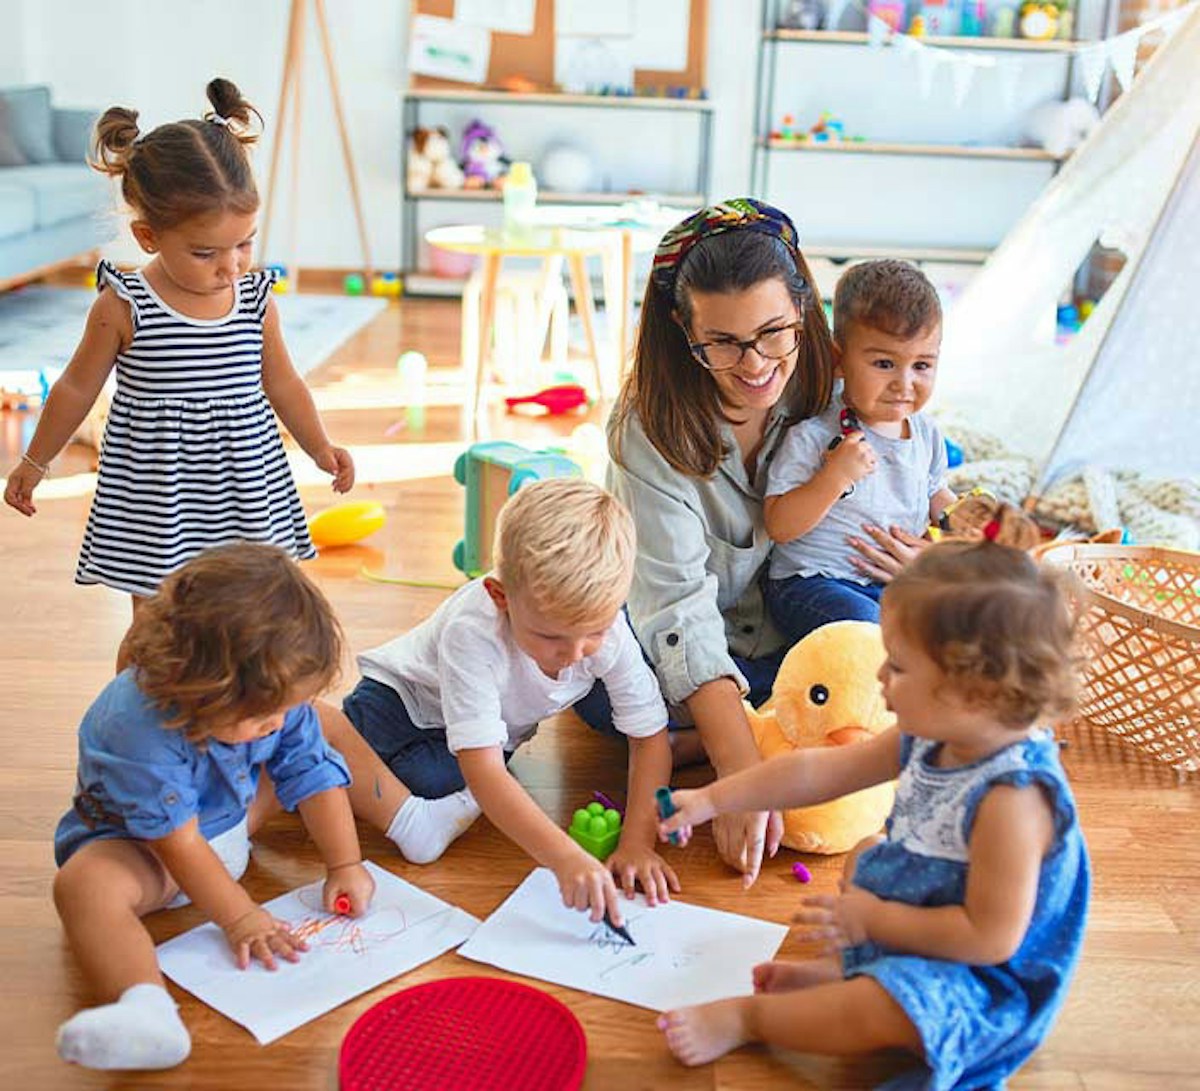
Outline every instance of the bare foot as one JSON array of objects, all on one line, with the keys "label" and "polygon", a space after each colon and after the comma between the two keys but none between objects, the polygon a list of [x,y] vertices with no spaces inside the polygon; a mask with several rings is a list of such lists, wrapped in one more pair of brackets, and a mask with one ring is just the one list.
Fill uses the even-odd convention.
[{"label": "bare foot", "polygon": [[774,960],[756,965],[753,970],[753,984],[755,993],[777,993],[797,990],[817,985],[842,980],[841,966],[837,959],[819,958],[799,962]]},{"label": "bare foot", "polygon": [[748,1005],[747,998],[733,998],[702,1005],[669,1011],[659,1016],[656,1026],[665,1033],[669,1048],[684,1065],[693,1066],[705,1064],[746,1043],[749,1039],[746,1016]]}]

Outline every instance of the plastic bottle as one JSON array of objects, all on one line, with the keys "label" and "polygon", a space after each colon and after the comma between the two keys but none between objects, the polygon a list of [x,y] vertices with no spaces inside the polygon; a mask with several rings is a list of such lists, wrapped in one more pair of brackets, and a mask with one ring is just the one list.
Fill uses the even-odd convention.
[{"label": "plastic bottle", "polygon": [[537,196],[537,185],[530,163],[523,161],[513,161],[503,184],[503,212],[505,229],[509,231],[518,231],[527,230],[531,227]]},{"label": "plastic bottle", "polygon": [[422,431],[425,423],[426,381],[428,365],[426,357],[418,351],[410,350],[401,354],[397,362],[401,391],[401,400],[405,407],[405,418],[408,428],[413,431]]}]

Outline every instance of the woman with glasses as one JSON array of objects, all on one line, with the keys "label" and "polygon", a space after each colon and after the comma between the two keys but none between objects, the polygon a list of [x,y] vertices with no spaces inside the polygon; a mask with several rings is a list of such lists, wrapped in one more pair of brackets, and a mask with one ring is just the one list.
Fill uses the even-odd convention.
[{"label": "woman with glasses", "polygon": [[[743,694],[755,705],[768,697],[787,644],[766,613],[761,585],[771,543],[764,526],[763,501],[768,465],[788,425],[826,409],[833,384],[833,352],[825,315],[790,219],[782,211],[752,199],[738,199],[701,210],[669,231],[659,243],[644,301],[634,362],[608,426],[612,465],[608,485],[632,512],[637,527],[638,559],[628,605],[629,619],[678,722],[693,724],[696,730],[673,732],[677,764],[706,754],[720,777],[760,761],[742,705]],[[756,879],[765,848],[773,856],[781,833],[778,817],[761,813],[722,816],[713,829],[722,858],[742,872],[746,887]],[[596,692],[575,708],[593,726],[606,726],[607,702]]]}]

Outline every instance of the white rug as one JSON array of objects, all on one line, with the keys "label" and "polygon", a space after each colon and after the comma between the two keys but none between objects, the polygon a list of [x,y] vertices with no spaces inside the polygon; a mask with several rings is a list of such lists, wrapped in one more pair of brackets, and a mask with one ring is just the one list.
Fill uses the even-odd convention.
[{"label": "white rug", "polygon": [[[0,391],[41,397],[44,383],[52,383],[62,371],[77,346],[95,293],[90,290],[35,286],[0,294]],[[387,306],[382,298],[302,294],[278,294],[274,297],[278,306],[284,339],[299,374],[303,374],[322,363],[334,350]]]}]

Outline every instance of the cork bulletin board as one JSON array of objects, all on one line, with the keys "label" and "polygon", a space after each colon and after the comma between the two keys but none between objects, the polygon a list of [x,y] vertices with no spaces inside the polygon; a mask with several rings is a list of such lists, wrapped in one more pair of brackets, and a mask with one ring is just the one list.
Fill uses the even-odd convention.
[{"label": "cork bulletin board", "polygon": [[[482,88],[503,89],[504,80],[518,78],[530,81],[541,91],[555,90],[555,51],[554,0],[536,0],[533,32],[528,35],[493,32],[487,78]],[[667,93],[668,89],[684,87],[695,93],[705,88],[707,27],[707,0],[690,0],[690,16],[688,23],[687,66],[684,70],[668,71],[638,68],[634,70],[634,85],[638,92]],[[452,18],[454,14],[454,0],[413,0],[412,13]],[[461,82],[414,74],[410,82],[411,88],[463,88],[470,86]]]}]

